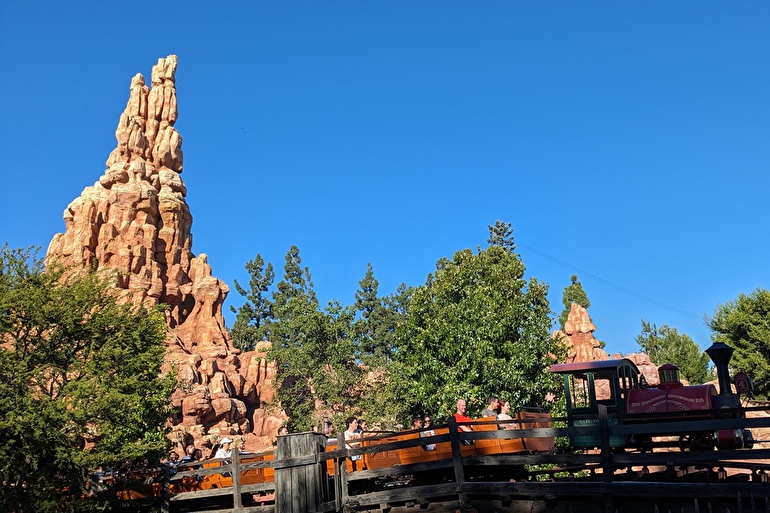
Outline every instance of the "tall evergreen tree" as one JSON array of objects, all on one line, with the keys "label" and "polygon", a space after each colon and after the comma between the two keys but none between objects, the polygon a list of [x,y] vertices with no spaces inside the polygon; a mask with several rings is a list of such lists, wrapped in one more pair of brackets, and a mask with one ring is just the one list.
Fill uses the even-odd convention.
[{"label": "tall evergreen tree", "polygon": [[[360,287],[355,294],[355,309],[358,315],[355,325],[356,340],[361,360],[368,365],[378,366],[382,365],[392,357],[393,345],[393,332],[400,316],[398,302],[400,297],[398,292],[392,296],[383,298],[378,296],[379,283],[374,276],[372,265],[368,264],[367,271],[364,277],[359,283]],[[406,294],[406,286],[402,285],[400,289],[402,294]]]},{"label": "tall evergreen tree", "polygon": [[237,311],[232,305],[229,309],[236,314],[236,319],[230,332],[235,346],[245,351],[253,350],[257,342],[266,338],[266,324],[272,317],[272,303],[266,294],[273,283],[275,276],[271,262],[266,265],[261,255],[257,254],[254,260],[248,262],[245,267],[250,276],[248,290],[244,289],[235,279],[235,287],[237,292],[247,300]]},{"label": "tall evergreen tree", "polygon": [[355,292],[355,308],[360,316],[355,322],[357,343],[362,358],[369,356],[374,356],[381,352],[379,349],[375,333],[375,324],[377,320],[377,315],[381,310],[383,306],[381,300],[378,296],[378,291],[379,283],[375,277],[371,263],[369,263],[364,277],[359,283],[360,288]]},{"label": "tall evergreen tree", "polygon": [[313,288],[309,268],[303,268],[299,250],[296,246],[291,246],[285,257],[284,276],[273,293],[272,318],[264,327],[272,344],[271,355],[275,358],[278,365],[277,386],[277,397],[291,419],[291,424],[294,429],[307,427],[314,405],[312,393],[312,381],[317,364],[318,350],[316,343],[324,331],[324,319]]},{"label": "tall evergreen tree", "polygon": [[563,331],[568,318],[572,302],[576,303],[586,309],[590,306],[590,302],[585,291],[584,290],[581,283],[576,275],[570,277],[571,283],[563,290],[562,301],[564,308],[559,318],[560,328]]},{"label": "tall evergreen tree", "polygon": [[355,305],[357,316],[354,327],[358,358],[367,377],[358,387],[361,392],[357,405],[359,411],[371,420],[377,420],[387,427],[393,428],[396,424],[401,400],[389,386],[392,372],[392,361],[395,349],[395,336],[396,328],[406,315],[406,307],[412,290],[402,283],[396,292],[386,297],[378,297],[379,284],[374,276],[371,264],[369,263],[365,277],[359,282],[360,287],[356,294],[356,301]]},{"label": "tall evergreen tree", "polygon": [[313,286],[309,269],[303,267],[298,247],[292,246],[286,255],[283,278],[277,285],[273,293],[272,316],[264,327],[272,344],[271,354],[278,364],[277,397],[290,418],[290,424],[293,430],[306,430],[318,420],[313,417],[317,407],[333,412],[341,418],[345,413],[356,410],[361,391],[358,384],[361,380],[362,370],[356,359],[353,324],[355,313],[354,307],[344,307],[334,300],[321,312]]},{"label": "tall evergreen tree", "polygon": [[497,220],[494,225],[488,225],[489,237],[487,242],[491,245],[502,247],[512,253],[515,249],[515,245],[512,233],[511,223],[506,223],[501,220]]}]

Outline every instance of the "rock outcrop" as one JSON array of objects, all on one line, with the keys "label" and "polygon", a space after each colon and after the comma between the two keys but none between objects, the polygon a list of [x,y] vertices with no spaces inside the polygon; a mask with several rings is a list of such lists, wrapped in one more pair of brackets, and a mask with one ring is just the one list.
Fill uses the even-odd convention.
[{"label": "rock outcrop", "polygon": [[568,350],[566,363],[608,360],[609,356],[605,351],[601,349],[601,343],[592,335],[597,328],[591,321],[586,309],[578,304],[573,302],[571,305],[567,320],[565,324],[563,332],[558,330],[553,332],[552,339],[561,338]]},{"label": "rock outcrop", "polygon": [[[564,331],[557,330],[552,334],[552,338],[560,338],[567,348],[567,357],[564,363],[599,361],[610,359],[610,355],[601,348],[601,344],[592,334],[597,330],[586,309],[576,303],[572,303]],[[646,353],[636,353],[627,355],[612,354],[612,358],[626,357],[635,363],[650,385],[657,385],[659,380],[657,371],[658,365],[652,362]]]},{"label": "rock outcrop", "polygon": [[172,420],[172,438],[182,444],[193,439],[200,444],[224,435],[242,435],[251,449],[265,447],[284,419],[268,415],[264,407],[271,402],[275,368],[264,358],[269,345],[244,354],[232,344],[224,324],[222,308],[229,287],[213,275],[205,254],[192,254],[192,217],[185,199],[187,191],[181,177],[183,166],[182,138],[174,127],[178,115],[175,82],[177,56],[170,55],[153,66],[149,88],[140,73],[131,79],[129,100],[116,129],[117,146],[106,161],[107,169],[95,184],[87,188],[64,210],[65,232],[55,235],[46,255],[74,268],[91,267],[118,272],[120,287],[126,290],[131,301],[149,307],[162,303],[168,305],[167,323],[170,328],[163,371],[176,368],[182,385],[171,398],[182,414]]}]

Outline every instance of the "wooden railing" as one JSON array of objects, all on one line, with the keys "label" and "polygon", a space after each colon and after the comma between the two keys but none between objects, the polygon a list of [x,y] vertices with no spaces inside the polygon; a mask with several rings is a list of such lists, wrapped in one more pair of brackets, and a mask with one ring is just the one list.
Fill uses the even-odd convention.
[{"label": "wooden railing", "polygon": [[[726,429],[770,427],[770,418],[707,420],[650,423],[638,425],[611,425],[600,415],[601,442],[599,450],[578,454],[552,451],[531,453],[524,446],[530,440],[547,447],[555,439],[595,433],[595,427],[528,427],[525,420],[517,430],[496,429],[496,422],[474,422],[472,432],[458,431],[454,418],[445,426],[436,426],[434,436],[420,437],[418,430],[364,437],[361,447],[353,449],[336,448],[322,434],[300,433],[279,437],[275,453],[250,454],[192,464],[198,468],[180,467],[165,480],[163,502],[165,510],[203,510],[211,504],[219,512],[257,513],[266,512],[286,513],[338,511],[373,508],[379,505],[444,501],[464,502],[492,497],[498,500],[538,500],[543,497],[579,497],[607,502],[629,497],[649,497],[652,484],[638,480],[654,469],[672,477],[670,481],[654,483],[654,495],[661,497],[748,497],[763,496],[766,503],[769,496],[770,450],[760,446],[751,450],[627,453],[615,451],[608,442],[612,437],[630,434],[675,437],[680,433]],[[717,476],[726,469],[746,472],[745,482],[684,482],[674,479],[687,468],[710,472]],[[356,463],[369,463],[363,468],[353,467],[353,456],[362,457]],[[553,419],[554,425],[566,425],[565,419]],[[437,446],[432,452],[424,449],[428,444]],[[502,452],[503,447],[520,449]]]}]

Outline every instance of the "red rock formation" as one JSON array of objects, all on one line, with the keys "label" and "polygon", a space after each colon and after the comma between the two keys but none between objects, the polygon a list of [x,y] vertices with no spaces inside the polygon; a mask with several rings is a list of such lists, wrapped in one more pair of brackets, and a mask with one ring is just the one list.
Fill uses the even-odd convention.
[{"label": "red rock formation", "polygon": [[255,449],[266,445],[284,419],[268,415],[264,408],[271,400],[275,369],[264,357],[267,347],[261,346],[255,351],[243,354],[233,346],[223,321],[222,306],[228,291],[227,285],[213,276],[205,254],[192,254],[192,217],[185,199],[187,191],[181,177],[183,167],[182,138],[174,127],[177,117],[175,78],[178,57],[172,55],[160,60],[152,70],[152,89],[147,86],[141,73],[131,80],[129,100],[116,129],[117,146],[108,157],[106,171],[94,185],[86,188],[64,211],[65,233],[55,235],[49,246],[47,255],[75,268],[94,266],[98,269],[118,271],[120,283],[134,303],[149,306],[168,304],[167,322],[170,329],[163,372],[177,368],[181,386],[171,399],[181,410],[181,416],[172,420],[172,439],[180,441],[193,437],[197,442],[226,435],[245,435],[250,448]]},{"label": "red rock formation", "polygon": [[571,306],[565,326],[564,332],[558,330],[553,333],[552,338],[561,338],[568,349],[568,353],[566,363],[606,360],[609,359],[609,355],[601,349],[600,342],[594,338],[593,333],[597,328],[592,322],[585,308],[573,302]]},{"label": "red rock formation", "polygon": [[[576,303],[572,303],[564,331],[554,331],[552,338],[561,338],[568,351],[565,363],[579,362],[600,361],[611,359],[609,355],[600,347],[600,343],[592,334],[597,328],[592,322],[586,309]],[[616,359],[623,357],[630,359],[635,363],[650,385],[655,385],[659,382],[657,370],[658,366],[652,362],[646,353],[636,353],[622,356],[614,353],[611,358]]]}]

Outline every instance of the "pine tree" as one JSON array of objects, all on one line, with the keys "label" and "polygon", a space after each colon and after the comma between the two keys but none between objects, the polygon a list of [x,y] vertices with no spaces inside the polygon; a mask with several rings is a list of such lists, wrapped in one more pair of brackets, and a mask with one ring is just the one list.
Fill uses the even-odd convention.
[{"label": "pine tree", "polygon": [[272,317],[272,303],[266,295],[275,277],[272,264],[268,263],[266,267],[262,256],[258,253],[254,260],[248,262],[245,267],[250,276],[249,285],[249,290],[244,289],[235,279],[235,287],[237,292],[247,300],[237,311],[233,306],[230,307],[232,312],[236,313],[236,319],[230,332],[234,345],[244,351],[253,350],[257,342],[266,339],[266,325]]},{"label": "pine tree", "polygon": [[488,225],[489,234],[488,243],[493,246],[498,246],[503,248],[510,252],[514,251],[516,247],[512,235],[513,231],[511,227],[511,223],[506,223],[501,220],[497,220],[494,225]]},{"label": "pine tree", "polygon": [[560,328],[563,332],[573,302],[587,309],[590,305],[590,301],[588,297],[576,275],[570,276],[571,284],[565,288],[563,292],[562,301],[564,308],[559,318]]}]

